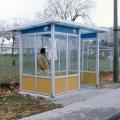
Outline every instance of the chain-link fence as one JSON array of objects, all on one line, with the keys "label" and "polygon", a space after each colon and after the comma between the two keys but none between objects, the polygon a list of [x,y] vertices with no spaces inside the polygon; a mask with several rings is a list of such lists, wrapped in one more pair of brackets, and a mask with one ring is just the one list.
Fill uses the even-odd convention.
[{"label": "chain-link fence", "polygon": [[19,48],[13,48],[12,45],[8,44],[0,44],[0,83],[10,83],[19,82]]},{"label": "chain-link fence", "polygon": [[[101,49],[100,50],[100,76],[101,80],[106,81],[113,81],[113,59],[114,51],[113,47],[106,47]],[[120,78],[120,52],[119,50],[118,64],[119,76],[119,80]]]},{"label": "chain-link fence", "polygon": [[112,47],[103,47],[105,48],[101,48],[99,54],[100,52],[100,80],[105,81],[112,81],[113,79],[113,53],[114,51]]}]

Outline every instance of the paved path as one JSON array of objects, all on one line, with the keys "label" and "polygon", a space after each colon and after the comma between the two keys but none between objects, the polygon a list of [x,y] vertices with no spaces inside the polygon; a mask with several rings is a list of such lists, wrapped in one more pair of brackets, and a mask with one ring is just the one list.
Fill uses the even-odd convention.
[{"label": "paved path", "polygon": [[[43,113],[29,117],[21,119],[22,120],[106,120],[119,113],[120,113],[120,88],[117,89],[102,89],[100,90],[104,92],[100,92],[100,94],[94,95],[86,99],[80,100],[74,103],[67,105],[64,107],[60,109],[57,109]],[[90,96],[90,93],[87,95]],[[95,91],[100,91],[98,90],[97,90]]]},{"label": "paved path", "polygon": [[94,87],[95,88],[88,87],[84,87],[86,88],[80,88],[82,89],[78,92],[73,93],[65,95],[62,95],[57,97],[53,99],[49,99],[52,101],[57,104],[61,104],[65,106],[71,104],[76,103],[74,102],[84,101],[90,98],[94,97],[98,95],[103,94],[107,92],[109,92],[114,89],[109,88],[105,88],[101,89]]}]

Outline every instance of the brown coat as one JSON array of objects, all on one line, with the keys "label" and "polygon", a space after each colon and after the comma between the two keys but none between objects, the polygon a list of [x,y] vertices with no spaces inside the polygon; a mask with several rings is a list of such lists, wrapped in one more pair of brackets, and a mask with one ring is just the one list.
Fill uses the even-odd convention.
[{"label": "brown coat", "polygon": [[48,61],[45,55],[41,54],[39,55],[38,56],[38,65],[40,69],[41,70],[46,71],[44,70],[48,70]]}]

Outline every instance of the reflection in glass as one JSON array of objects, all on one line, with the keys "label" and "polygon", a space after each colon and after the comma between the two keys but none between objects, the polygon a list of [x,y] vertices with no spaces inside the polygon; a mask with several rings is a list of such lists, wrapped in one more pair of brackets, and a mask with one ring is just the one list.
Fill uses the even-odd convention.
[{"label": "reflection in glass", "polygon": [[41,72],[38,66],[37,69],[37,75],[44,76],[50,76],[51,74],[51,54],[50,56],[51,52],[51,35],[49,34],[45,34],[41,35],[37,35],[36,39],[37,53],[37,58],[40,53],[40,49],[42,48],[46,48],[46,54],[49,64],[49,69],[46,71],[42,71],[41,69]]},{"label": "reflection in glass", "polygon": [[74,36],[69,36],[68,39],[68,68],[69,72],[67,73],[72,74],[77,74],[78,72],[78,37]]},{"label": "reflection in glass", "polygon": [[22,48],[23,60],[23,72],[24,74],[35,75],[35,39],[33,38],[36,38],[32,35],[28,35],[30,36],[26,35],[24,36],[23,37],[23,41],[21,42],[23,42],[22,46],[23,44]]},{"label": "reflection in glass", "polygon": [[65,35],[55,35],[56,45],[56,56],[57,54],[55,61],[55,68],[56,74],[55,72],[56,76],[58,76],[65,75],[66,73],[66,56],[67,42],[67,36]]}]

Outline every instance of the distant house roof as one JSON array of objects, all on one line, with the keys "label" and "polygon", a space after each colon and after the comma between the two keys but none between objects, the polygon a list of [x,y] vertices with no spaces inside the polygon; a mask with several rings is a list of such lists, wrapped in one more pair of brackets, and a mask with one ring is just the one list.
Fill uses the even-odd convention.
[{"label": "distant house roof", "polygon": [[[9,40],[5,38],[0,37],[0,44],[12,44],[13,42],[13,40],[11,39]],[[3,41],[3,39],[4,39],[4,40]]]},{"label": "distant house roof", "polygon": [[7,31],[16,31],[16,30],[20,31],[28,29],[37,27],[47,25],[53,23],[59,25],[65,26],[78,28],[82,30],[83,33],[96,32],[106,32],[109,30],[105,28],[96,27],[82,24],[74,22],[63,20],[53,19],[48,20],[39,22],[35,23],[37,22],[29,24],[18,27],[9,28]]}]

